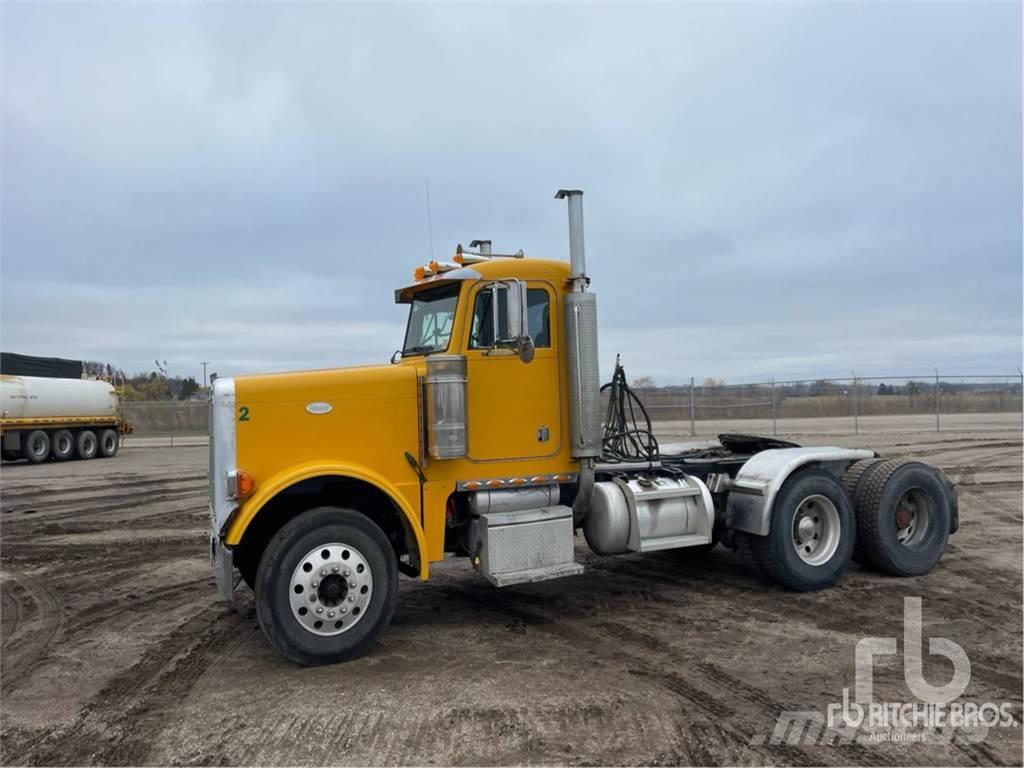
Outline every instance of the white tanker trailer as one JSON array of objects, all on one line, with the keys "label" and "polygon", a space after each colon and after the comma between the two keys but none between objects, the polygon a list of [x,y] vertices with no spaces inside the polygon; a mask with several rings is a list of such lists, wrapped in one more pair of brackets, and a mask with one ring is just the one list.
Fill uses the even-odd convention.
[{"label": "white tanker trailer", "polygon": [[0,375],[0,442],[3,460],[25,459],[36,464],[52,458],[56,460],[85,459],[114,456],[118,450],[121,432],[127,431],[125,421],[118,416],[118,396],[112,384],[103,380]]}]

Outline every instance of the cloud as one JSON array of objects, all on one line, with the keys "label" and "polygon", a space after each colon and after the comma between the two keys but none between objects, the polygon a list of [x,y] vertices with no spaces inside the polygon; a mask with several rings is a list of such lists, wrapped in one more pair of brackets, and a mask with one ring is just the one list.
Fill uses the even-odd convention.
[{"label": "cloud", "polygon": [[[587,252],[600,305],[603,358],[623,352],[631,375],[649,374],[664,383],[711,376],[729,379],[957,370],[964,372],[1011,372],[1021,360],[1021,10],[1013,4],[757,4],[623,6],[522,5],[480,6],[7,4],[3,12],[0,338],[6,350],[106,360],[132,371],[166,358],[177,373],[194,373],[205,358],[221,373],[384,361],[400,343],[405,313],[391,298],[416,265],[475,237],[491,237],[496,248],[566,258],[565,210],[550,197],[562,185],[586,189]],[[423,178],[430,177],[433,241],[429,241]]]}]

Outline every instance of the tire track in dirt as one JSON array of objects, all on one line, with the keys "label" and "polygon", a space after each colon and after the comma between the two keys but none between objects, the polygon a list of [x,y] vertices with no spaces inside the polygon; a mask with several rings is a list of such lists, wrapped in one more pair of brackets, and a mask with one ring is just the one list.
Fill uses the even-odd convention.
[{"label": "tire track in dirt", "polygon": [[[523,606],[510,594],[491,595],[483,601],[468,588],[453,585],[448,588],[461,594],[479,607],[513,616],[527,625],[559,637],[577,648],[589,650],[604,658],[611,658],[626,666],[630,674],[645,677],[682,699],[702,713],[708,713],[717,719],[712,722],[729,732],[734,739],[745,744],[749,752],[759,752],[772,761],[779,759],[793,765],[819,765],[821,757],[789,745],[773,745],[760,750],[751,744],[752,732],[739,721],[741,709],[750,709],[749,687],[738,687],[740,701],[724,698],[721,677],[724,673],[711,677],[690,659],[679,657],[665,642],[654,636],[615,622],[574,622],[570,606],[559,604],[551,609],[555,616]],[[885,760],[862,748],[854,749],[862,764],[885,765]],[[752,698],[754,704],[763,705],[765,700],[772,701],[777,713],[786,708],[771,699],[766,692],[762,691]],[[687,670],[686,678],[667,668],[667,661]],[[698,686],[692,682],[694,668],[699,671],[702,685]],[[759,727],[758,733],[765,733],[775,725],[773,720],[767,727]],[[650,659],[652,651],[658,655],[657,661]],[[623,645],[632,646],[634,651],[626,650]]]},{"label": "tire track in dirt", "polygon": [[[73,601],[79,606],[75,612],[61,619],[61,642],[70,641],[101,624],[109,622],[124,613],[136,613],[142,609],[158,605],[162,611],[173,609],[184,603],[191,602],[198,596],[209,592],[209,577],[204,577],[187,582],[154,589],[135,595],[112,596],[108,594],[99,597],[96,603],[82,605],[79,597]],[[9,672],[5,670],[0,691],[7,693],[15,690],[21,681],[49,659],[50,643],[39,648],[34,657]],[[137,614],[133,620],[138,621]]]},{"label": "tire track in dirt", "polygon": [[109,764],[142,765],[156,737],[172,721],[170,717],[213,661],[214,657],[238,632],[236,622],[230,620],[231,611],[214,611],[211,597],[198,613],[184,621],[154,646],[145,651],[137,662],[111,679],[85,706],[70,726],[45,736],[23,748],[19,755],[4,755],[6,763],[28,762],[47,765]]},{"label": "tire track in dirt", "polygon": [[4,604],[8,605],[13,601],[18,604],[16,625],[10,634],[4,633],[0,658],[0,670],[5,690],[9,687],[8,682],[15,680],[27,669],[37,663],[45,654],[62,629],[62,614],[56,599],[41,581],[20,572],[4,570],[4,582],[0,586],[5,596]]}]

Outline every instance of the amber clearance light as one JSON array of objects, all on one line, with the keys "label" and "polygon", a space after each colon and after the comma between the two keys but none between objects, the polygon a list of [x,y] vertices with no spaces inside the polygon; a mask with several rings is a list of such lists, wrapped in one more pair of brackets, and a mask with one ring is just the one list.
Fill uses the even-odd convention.
[{"label": "amber clearance light", "polygon": [[229,498],[240,500],[244,499],[252,493],[256,485],[255,480],[252,474],[244,470],[239,469],[227,473],[227,490]]}]

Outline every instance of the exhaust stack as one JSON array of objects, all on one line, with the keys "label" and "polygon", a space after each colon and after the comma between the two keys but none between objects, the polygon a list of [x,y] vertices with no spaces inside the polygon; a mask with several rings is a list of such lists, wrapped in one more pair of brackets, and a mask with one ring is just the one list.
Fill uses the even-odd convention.
[{"label": "exhaust stack", "polygon": [[585,292],[589,280],[586,275],[582,201],[583,192],[579,190],[559,190],[555,199],[568,199],[568,207],[572,292],[566,294],[564,300],[571,455],[579,460],[580,466],[578,491],[573,505],[575,522],[579,525],[589,510],[593,494],[594,478],[593,460],[602,454],[602,441],[600,403],[600,384],[598,360],[596,294]]},{"label": "exhaust stack", "polygon": [[582,199],[583,191],[561,189],[556,194],[556,199],[568,199],[568,207],[569,237],[571,274],[574,285],[574,291],[583,292],[587,284]]}]

